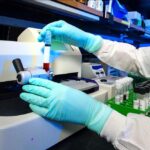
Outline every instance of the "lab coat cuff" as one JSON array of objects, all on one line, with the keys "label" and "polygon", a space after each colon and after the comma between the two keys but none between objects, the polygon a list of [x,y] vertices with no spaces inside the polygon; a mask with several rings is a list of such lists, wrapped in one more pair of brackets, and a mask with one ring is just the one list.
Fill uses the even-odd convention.
[{"label": "lab coat cuff", "polygon": [[105,124],[103,129],[102,130],[100,134],[100,136],[104,137],[108,140],[107,141],[113,142],[111,143],[114,144],[117,138],[121,132],[124,128],[125,127],[126,117],[119,113],[115,111],[112,111],[112,112],[110,116]]},{"label": "lab coat cuff", "polygon": [[103,38],[101,36],[95,35],[89,33],[88,36],[87,44],[86,45],[85,49],[90,53],[94,53],[98,51],[99,51],[99,48],[100,50],[103,44]]},{"label": "lab coat cuff", "polygon": [[113,43],[117,43],[109,40],[103,39],[100,49],[97,51],[95,51],[94,55],[98,57],[99,59],[105,61],[103,62],[107,61],[108,62],[110,58],[115,54],[113,53],[117,50],[116,49],[114,50],[114,46],[115,44]]}]

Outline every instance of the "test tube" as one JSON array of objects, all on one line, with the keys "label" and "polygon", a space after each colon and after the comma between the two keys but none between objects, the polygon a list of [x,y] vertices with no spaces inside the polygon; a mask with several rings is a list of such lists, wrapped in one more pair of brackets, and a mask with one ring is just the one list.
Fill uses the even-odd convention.
[{"label": "test tube", "polygon": [[44,56],[43,65],[43,69],[47,72],[51,71],[50,70],[50,57],[51,43],[51,31],[49,30],[46,31],[45,39],[44,44],[45,42],[44,51]]},{"label": "test tube", "polygon": [[139,87],[139,90],[138,97],[140,101],[140,109],[141,111],[145,111],[146,109],[145,95],[145,88],[143,87]]},{"label": "test tube", "polygon": [[125,84],[124,79],[119,79],[118,81],[121,87],[121,102],[123,102],[125,95],[124,96],[125,92]]},{"label": "test tube", "polygon": [[118,104],[122,103],[123,101],[122,87],[120,80],[118,80],[117,79],[116,83],[115,87],[116,85],[116,90],[115,103]]},{"label": "test tube", "polygon": [[138,93],[137,91],[138,95],[137,96],[139,100],[143,100],[145,96],[145,88],[143,87],[138,87]]},{"label": "test tube", "polygon": [[148,98],[149,100],[149,104],[148,104],[150,108],[150,84],[148,84],[149,90]]},{"label": "test tube", "polygon": [[124,99],[125,87],[124,80],[122,79],[119,80],[120,88],[120,97],[121,95],[120,102],[122,103]]},{"label": "test tube", "polygon": [[129,96],[133,89],[133,88],[132,84],[133,80],[132,78],[128,77],[127,84],[127,94],[126,92],[127,96],[127,99],[129,99]]},{"label": "test tube", "polygon": [[132,95],[134,95],[133,92],[133,79],[131,77],[130,80],[129,91],[130,95],[132,92]]},{"label": "test tube", "polygon": [[149,105],[149,92],[150,90],[148,85],[146,86],[145,87],[145,97],[146,109],[148,109]]},{"label": "test tube", "polygon": [[128,93],[127,95],[128,87],[128,79],[126,78],[124,78],[124,93],[123,100],[127,100],[128,98]]},{"label": "test tube", "polygon": [[144,100],[140,100],[140,109],[141,111],[145,111],[146,109],[146,104]]},{"label": "test tube", "polygon": [[117,86],[119,86],[117,82],[115,84],[115,92],[116,90],[115,95],[115,102],[116,104],[120,104],[120,98],[119,87]]},{"label": "test tube", "polygon": [[140,87],[136,86],[134,88],[133,100],[137,100],[139,97],[138,98],[139,89],[139,88]]},{"label": "test tube", "polygon": [[138,100],[134,100],[133,103],[133,108],[135,109],[139,109],[140,103],[140,101]]}]

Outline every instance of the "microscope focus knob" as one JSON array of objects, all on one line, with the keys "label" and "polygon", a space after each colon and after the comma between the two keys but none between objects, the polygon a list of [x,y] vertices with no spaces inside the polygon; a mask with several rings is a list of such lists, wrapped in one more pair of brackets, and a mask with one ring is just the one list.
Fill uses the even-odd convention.
[{"label": "microscope focus knob", "polygon": [[21,71],[24,71],[24,68],[20,59],[18,58],[17,58],[12,61],[12,62],[17,73]]}]

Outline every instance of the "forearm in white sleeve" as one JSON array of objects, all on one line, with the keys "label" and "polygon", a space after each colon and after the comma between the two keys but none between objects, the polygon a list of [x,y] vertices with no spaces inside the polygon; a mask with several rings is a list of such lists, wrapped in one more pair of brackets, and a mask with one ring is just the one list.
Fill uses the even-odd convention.
[{"label": "forearm in white sleeve", "polygon": [[150,67],[149,63],[150,57],[150,47],[143,48],[137,49],[133,46],[129,44],[118,42],[107,40],[103,40],[102,42],[102,46],[99,51],[98,51],[94,53],[100,60],[109,65],[118,69],[129,72],[133,72],[140,75],[147,77],[150,77]]},{"label": "forearm in white sleeve", "polygon": [[150,148],[150,118],[143,115],[132,114],[128,114],[128,116],[127,117],[122,115],[115,111],[112,112],[112,113],[105,124],[100,134],[100,136],[104,137],[110,142],[114,145],[114,147],[120,150],[149,150]]}]

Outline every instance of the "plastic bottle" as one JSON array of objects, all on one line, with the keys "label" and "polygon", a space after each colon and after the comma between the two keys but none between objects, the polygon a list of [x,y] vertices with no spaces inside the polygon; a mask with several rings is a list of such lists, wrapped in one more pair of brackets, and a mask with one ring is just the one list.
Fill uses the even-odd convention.
[{"label": "plastic bottle", "polygon": [[96,0],[96,10],[101,11],[103,11],[103,1],[101,0]]},{"label": "plastic bottle", "polygon": [[88,0],[88,7],[90,7],[94,9],[96,9],[96,0]]}]

